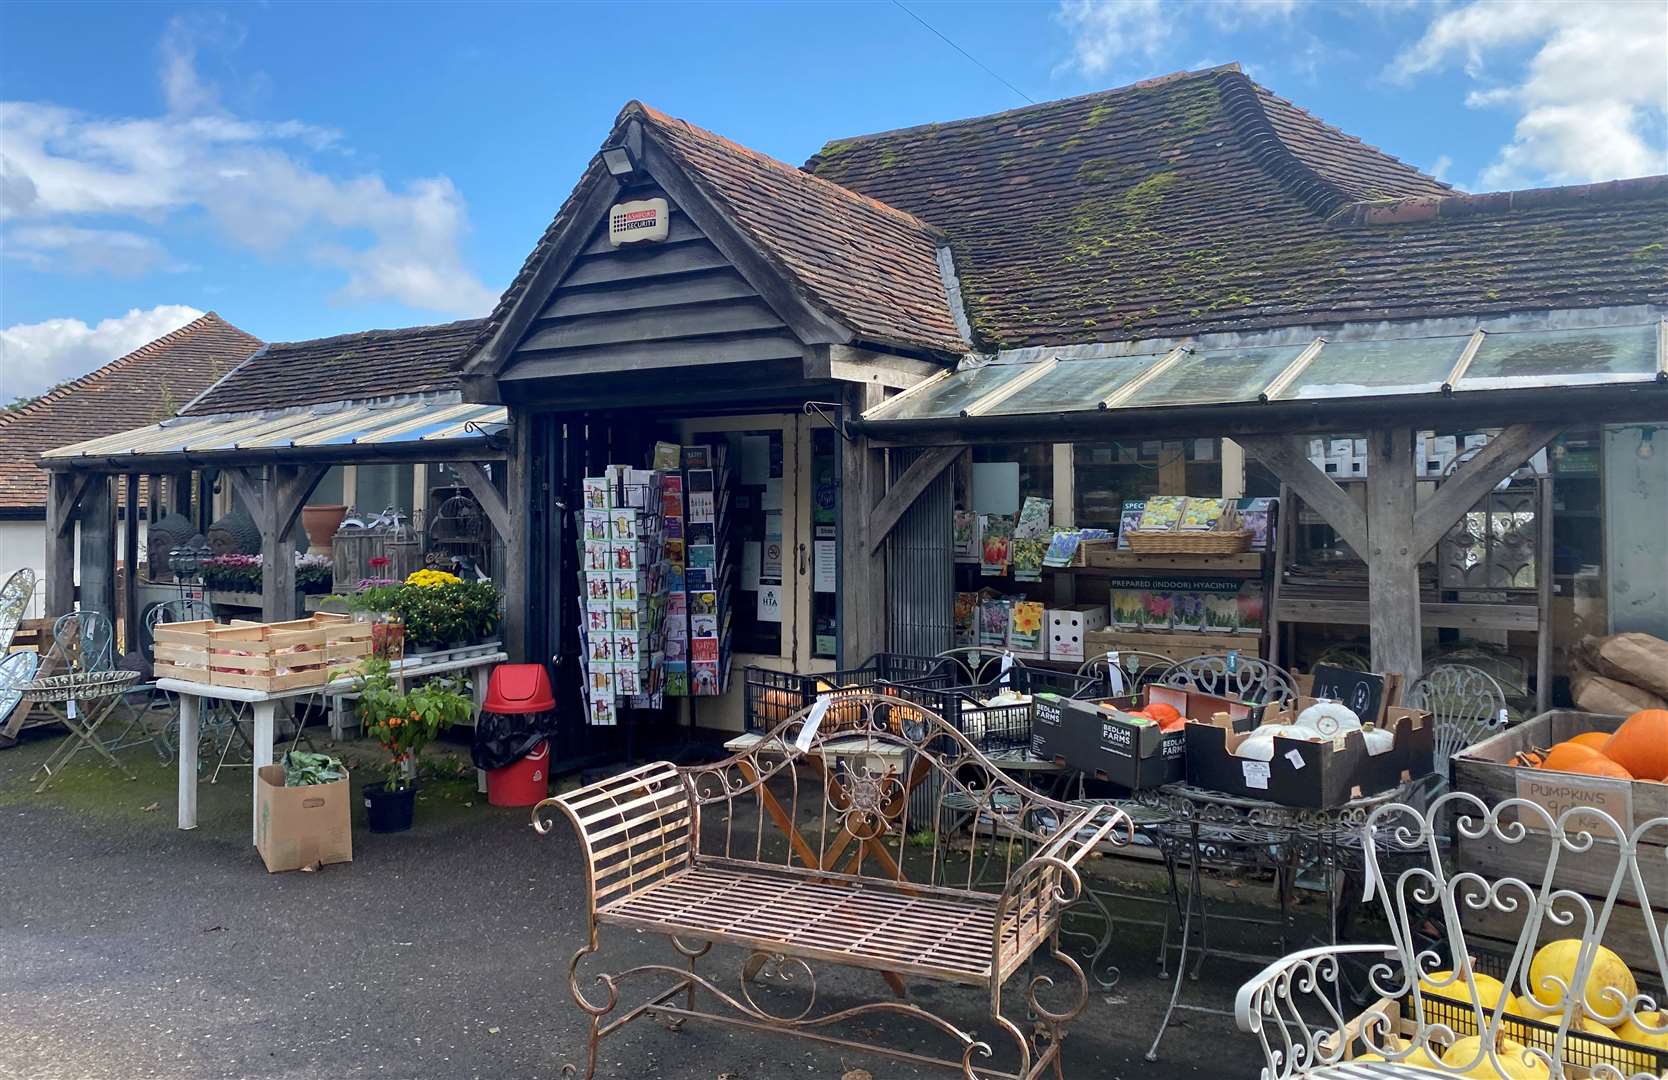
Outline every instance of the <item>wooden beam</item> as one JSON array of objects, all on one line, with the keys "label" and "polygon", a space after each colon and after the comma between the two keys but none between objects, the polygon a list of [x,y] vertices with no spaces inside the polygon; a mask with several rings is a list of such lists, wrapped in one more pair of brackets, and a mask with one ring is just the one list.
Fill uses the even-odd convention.
[{"label": "wooden beam", "polygon": [[116,615],[115,562],[115,493],[111,475],[101,473],[90,476],[82,502],[80,513],[79,583],[78,594],[81,609],[101,612],[114,623]]},{"label": "wooden beam", "polygon": [[44,616],[54,618],[71,610],[74,603],[75,543],[75,491],[79,481],[84,482],[87,474],[53,471],[49,475],[45,548]]},{"label": "wooden beam", "polygon": [[258,466],[245,466],[224,469],[221,474],[230,481],[238,500],[242,506],[258,523],[262,522],[266,503],[266,470]]},{"label": "wooden beam", "polygon": [[63,536],[68,534],[90,485],[98,474],[81,471],[75,471],[66,474],[53,473],[54,479],[61,475],[66,477],[66,482],[55,507],[56,512],[48,515],[48,528],[54,535]]},{"label": "wooden beam", "polygon": [[[885,483],[884,452],[872,447],[866,438],[841,440],[838,540],[839,587],[838,601],[839,662],[847,668],[886,648],[886,582],[884,553],[867,540],[874,510],[882,495]],[[843,403],[848,419],[877,404],[884,397],[882,388],[872,384],[851,384],[845,390]]]},{"label": "wooden beam", "polygon": [[[511,662],[530,662],[534,659],[528,655],[528,627],[530,558],[533,547],[530,526],[532,515],[526,511],[540,495],[538,481],[532,469],[532,419],[524,410],[511,408],[506,435],[511,439],[506,465],[506,493],[504,515],[507,525],[500,533],[504,547],[504,567],[499,576],[505,603],[503,634],[504,645]],[[521,508],[524,512],[511,514],[509,507]],[[462,472],[465,480],[474,489],[467,472]],[[555,515],[563,512],[552,506],[550,512]],[[559,535],[552,543],[562,542]]]},{"label": "wooden beam", "polygon": [[481,506],[501,540],[507,542],[513,526],[506,499],[498,490],[483,466],[475,462],[460,462],[452,465],[452,470],[457,473]]},{"label": "wooden beam", "polygon": [[1503,429],[1472,458],[1458,466],[1452,475],[1444,479],[1416,516],[1413,542],[1420,556],[1435,547],[1449,528],[1503,480],[1568,427],[1566,422],[1512,425]]},{"label": "wooden beam", "polygon": [[[138,588],[141,573],[139,558],[139,527],[141,514],[140,495],[140,476],[136,472],[125,475],[125,516],[123,522],[123,561],[124,567],[121,610],[123,615],[122,646],[123,653],[138,651],[141,646],[139,631]],[[157,485],[154,476],[150,490],[153,496]]]},{"label": "wooden beam", "polygon": [[[260,512],[254,515],[261,531],[263,564],[262,587],[262,617],[264,621],[281,621],[297,618],[298,612],[295,577],[293,532],[306,501],[328,470],[320,465],[272,465],[265,472],[265,494],[260,500]],[[243,499],[245,488],[254,486],[243,470],[228,470]]]},{"label": "wooden beam", "polygon": [[1418,567],[1421,551],[1415,549],[1413,541],[1416,475],[1413,457],[1413,431],[1409,426],[1392,429],[1374,429],[1368,432],[1367,521],[1368,544],[1365,551],[1357,549],[1367,563],[1370,601],[1369,624],[1372,671],[1402,674],[1410,685],[1422,671],[1422,633]]},{"label": "wooden beam", "polygon": [[873,384],[892,389],[907,389],[947,369],[943,364],[840,344],[819,344],[806,347],[804,376],[807,381],[835,381]]},{"label": "wooden beam", "polygon": [[1241,436],[1235,439],[1244,451],[1259,461],[1292,489],[1306,503],[1322,516],[1353,550],[1364,558],[1368,542],[1368,517],[1347,493],[1308,459],[1305,441],[1301,436],[1260,436]]},{"label": "wooden beam", "polygon": [[921,454],[888,490],[869,516],[866,540],[868,552],[872,555],[878,553],[881,545],[909,508],[933,481],[960,456],[960,449],[953,447],[936,447],[923,450]]}]

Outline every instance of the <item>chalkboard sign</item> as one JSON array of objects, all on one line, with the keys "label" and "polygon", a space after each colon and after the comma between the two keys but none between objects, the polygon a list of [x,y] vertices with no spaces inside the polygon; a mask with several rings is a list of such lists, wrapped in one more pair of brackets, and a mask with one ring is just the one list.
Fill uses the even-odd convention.
[{"label": "chalkboard sign", "polygon": [[1362,723],[1377,723],[1384,700],[1385,679],[1382,674],[1355,671],[1322,664],[1314,667],[1313,674],[1313,696],[1340,703],[1351,709]]}]

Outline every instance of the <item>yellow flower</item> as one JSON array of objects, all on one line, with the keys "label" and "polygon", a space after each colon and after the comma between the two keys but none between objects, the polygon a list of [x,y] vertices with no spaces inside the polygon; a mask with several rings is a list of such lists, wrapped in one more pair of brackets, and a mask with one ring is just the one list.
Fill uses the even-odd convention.
[{"label": "yellow flower", "polygon": [[422,588],[432,588],[462,582],[459,577],[447,572],[428,569],[421,569],[411,573],[405,580],[405,584]]}]

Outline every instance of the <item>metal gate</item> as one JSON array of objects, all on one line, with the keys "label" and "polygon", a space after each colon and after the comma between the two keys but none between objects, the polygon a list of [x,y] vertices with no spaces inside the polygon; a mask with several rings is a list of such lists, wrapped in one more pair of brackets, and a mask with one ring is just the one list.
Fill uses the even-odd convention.
[{"label": "metal gate", "polygon": [[[901,518],[885,542],[888,632],[888,648],[891,652],[931,656],[950,648],[953,641],[954,580],[952,550],[952,527],[954,490],[953,469],[945,469],[925,490]],[[895,484],[922,451],[913,450],[891,450],[887,462],[888,484]]]}]

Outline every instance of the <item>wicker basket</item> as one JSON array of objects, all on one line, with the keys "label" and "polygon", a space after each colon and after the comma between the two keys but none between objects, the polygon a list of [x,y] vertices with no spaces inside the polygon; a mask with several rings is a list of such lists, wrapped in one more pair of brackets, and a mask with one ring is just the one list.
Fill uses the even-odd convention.
[{"label": "wicker basket", "polygon": [[1184,532],[1132,530],[1126,533],[1129,550],[1143,554],[1208,555],[1240,554],[1250,550],[1252,534],[1249,530]]}]

